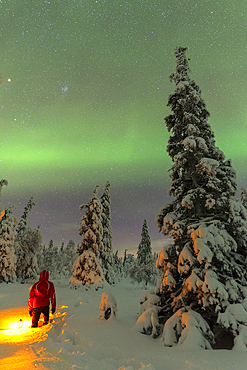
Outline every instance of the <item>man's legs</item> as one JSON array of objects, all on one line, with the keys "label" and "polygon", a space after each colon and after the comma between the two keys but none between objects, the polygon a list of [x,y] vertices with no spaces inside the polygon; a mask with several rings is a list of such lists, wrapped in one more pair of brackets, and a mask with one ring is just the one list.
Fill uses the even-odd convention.
[{"label": "man's legs", "polygon": [[42,308],[42,312],[44,315],[44,321],[43,325],[47,325],[49,322],[49,306],[45,306],[43,307]]},{"label": "man's legs", "polygon": [[38,322],[40,317],[41,312],[40,307],[36,308],[33,308],[32,311],[32,323],[31,327],[36,327],[38,326]]},{"label": "man's legs", "polygon": [[49,306],[45,306],[41,307],[33,308],[32,313],[32,323],[31,327],[36,327],[38,326],[38,322],[41,314],[42,312],[44,316],[44,321],[43,325],[47,325],[49,322]]}]

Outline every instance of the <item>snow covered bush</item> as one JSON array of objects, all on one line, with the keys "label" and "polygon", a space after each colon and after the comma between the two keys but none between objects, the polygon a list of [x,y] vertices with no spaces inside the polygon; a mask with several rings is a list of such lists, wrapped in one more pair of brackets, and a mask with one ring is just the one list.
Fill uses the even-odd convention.
[{"label": "snow covered bush", "polygon": [[104,279],[103,273],[100,265],[94,253],[90,250],[86,250],[76,259],[73,265],[73,275],[70,279],[70,283],[73,284],[99,284],[103,283]]},{"label": "snow covered bush", "polygon": [[155,289],[151,289],[149,290],[145,290],[143,294],[141,296],[139,301],[140,305],[140,309],[141,313],[142,313],[148,309],[155,306],[160,302],[160,298],[157,296],[157,292]]},{"label": "snow covered bush", "polygon": [[99,307],[100,311],[100,315],[99,318],[102,319],[108,319],[111,317],[116,316],[117,310],[117,303],[115,297],[109,292],[104,292],[102,295],[101,301]]},{"label": "snow covered bush", "polygon": [[214,337],[207,322],[204,320],[200,314],[194,311],[190,307],[186,307],[178,310],[166,321],[163,332],[163,339],[165,346],[172,346],[176,345],[180,347],[185,350],[204,349],[211,349],[210,341],[211,343]]},{"label": "snow covered bush", "polygon": [[[176,325],[177,329],[173,341],[167,341],[170,345],[181,343],[189,343],[196,346],[197,339],[203,349],[210,345],[219,348],[219,342],[223,343],[222,338],[231,336],[235,339],[242,331],[242,325],[247,326],[245,301],[247,294],[246,248],[247,244],[247,216],[245,208],[235,199],[236,187],[236,174],[229,160],[225,160],[224,153],[215,146],[214,134],[208,122],[209,113],[202,98],[199,87],[190,79],[188,62],[185,55],[186,48],[178,47],[175,52],[177,63],[176,72],[169,77],[176,85],[175,92],[169,96],[168,105],[173,113],[165,118],[168,131],[172,133],[168,142],[167,151],[173,162],[170,175],[171,181],[169,193],[173,198],[172,202],[164,207],[157,216],[158,229],[164,234],[173,238],[174,243],[163,248],[157,260],[156,266],[163,274],[159,289],[159,323],[165,325],[165,333]],[[190,338],[188,342],[183,338]]]},{"label": "snow covered bush", "polygon": [[153,338],[157,338],[160,334],[161,331],[161,327],[159,323],[158,314],[159,310],[157,306],[153,306],[144,311],[140,316],[134,326],[134,329],[144,334],[151,335],[152,335]]},{"label": "snow covered bush", "polygon": [[144,334],[151,335],[156,338],[161,334],[162,330],[162,326],[159,322],[158,315],[160,308],[158,305],[161,299],[157,295],[157,289],[151,289],[149,290],[145,290],[141,296],[139,301],[140,303],[140,312],[141,314],[138,319],[134,327],[135,329]]}]

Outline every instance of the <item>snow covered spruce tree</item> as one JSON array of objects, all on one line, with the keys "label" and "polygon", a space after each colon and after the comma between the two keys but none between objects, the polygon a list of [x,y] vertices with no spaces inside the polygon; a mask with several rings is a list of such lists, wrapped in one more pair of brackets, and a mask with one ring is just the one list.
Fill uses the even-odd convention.
[{"label": "snow covered spruce tree", "polygon": [[86,213],[81,220],[79,234],[84,236],[80,246],[78,247],[77,252],[79,256],[75,261],[73,267],[73,275],[70,279],[70,283],[76,287],[79,284],[101,284],[104,280],[103,273],[98,259],[99,251],[102,251],[104,247],[102,241],[102,236],[103,232],[101,215],[102,211],[101,203],[97,196],[98,186],[96,186],[93,192],[93,196],[88,203],[80,206],[80,209],[86,209]]},{"label": "snow covered spruce tree", "polygon": [[3,178],[0,182],[0,210],[1,214],[0,223],[0,231],[1,229],[1,228],[5,222],[5,220],[6,220],[8,216],[10,216],[12,209],[12,207],[8,207],[8,212],[5,211],[1,203],[1,193],[3,185],[7,186],[8,185],[8,181],[4,179]]},{"label": "snow covered spruce tree", "polygon": [[4,209],[1,204],[1,192],[3,185],[8,186],[8,181],[3,178],[0,182],[0,209],[2,213],[0,221],[0,283],[4,282],[8,283],[14,281],[16,276],[15,272],[16,270],[16,258],[14,246],[15,237],[14,232],[15,225],[17,221],[16,221],[15,217],[11,216],[13,206],[10,206]]},{"label": "snow covered spruce tree", "polygon": [[12,216],[7,218],[1,228],[0,235],[0,282],[6,282],[6,283],[14,281],[16,276],[15,272],[16,268],[15,264],[16,262],[16,257],[14,247],[14,242],[15,238],[14,233],[14,224],[15,220]]},{"label": "snow covered spruce tree", "polygon": [[37,252],[41,247],[42,240],[42,236],[39,227],[36,229],[32,229],[28,227],[23,232],[21,237],[15,244],[16,249],[16,253],[18,253],[18,257],[16,267],[16,273],[18,280],[22,282],[22,283],[27,282],[31,280],[35,280],[37,278],[38,274]]},{"label": "snow covered spruce tree", "polygon": [[37,254],[41,246],[42,238],[39,228],[33,229],[27,227],[27,219],[28,215],[32,208],[35,203],[32,196],[27,204],[25,208],[22,216],[17,226],[16,231],[15,245],[14,245],[17,258],[16,269],[16,273],[17,279],[23,283],[26,281],[32,280],[37,278],[38,271]]},{"label": "snow covered spruce tree", "polygon": [[246,213],[244,207],[235,200],[236,184],[235,173],[230,160],[225,160],[224,154],[215,145],[214,135],[207,121],[209,114],[202,99],[199,87],[190,79],[188,63],[185,54],[186,48],[178,47],[175,52],[177,62],[176,73],[169,76],[176,86],[175,92],[169,96],[168,105],[173,113],[165,118],[168,131],[172,133],[168,142],[167,151],[172,160],[170,193],[175,199],[162,209],[157,217],[158,226],[164,235],[170,235],[175,242],[163,248],[155,265],[164,273],[159,290],[159,322],[164,324],[163,337],[166,346],[180,345],[186,348],[194,347],[212,348],[231,348],[234,340],[236,348],[247,345],[247,288],[245,263],[247,240],[247,230]]},{"label": "snow covered spruce tree", "polygon": [[152,253],[151,242],[150,238],[146,219],[144,219],[141,235],[141,241],[138,247],[137,253],[137,257],[135,265],[131,268],[130,267],[129,273],[130,277],[139,283],[144,281],[147,286],[148,283],[155,284],[157,279],[157,269],[156,269]]},{"label": "snow covered spruce tree", "polygon": [[241,189],[241,201],[243,205],[245,208],[246,210],[247,208],[247,190],[245,189]]},{"label": "snow covered spruce tree", "polygon": [[144,220],[141,234],[141,241],[138,247],[137,254],[137,260],[139,265],[146,264],[149,262],[150,258],[151,254],[152,256],[151,242],[148,230],[147,222],[145,218]]},{"label": "snow covered spruce tree", "polygon": [[43,264],[38,267],[44,269],[45,269],[50,272],[50,274],[51,278],[55,279],[58,277],[57,275],[59,272],[61,266],[59,265],[58,248],[59,247],[55,246],[53,240],[51,239],[48,244],[48,247],[43,247],[41,251],[42,255],[43,256],[39,259],[42,263]]},{"label": "snow covered spruce tree", "polygon": [[29,213],[32,209],[32,208],[35,204],[33,197],[31,197],[28,202],[25,208],[24,209],[23,215],[22,215],[20,220],[16,228],[16,230],[17,238],[21,236],[25,230],[27,226],[27,218]]},{"label": "snow covered spruce tree", "polygon": [[101,217],[102,217],[103,237],[102,235],[103,250],[99,250],[99,258],[105,279],[109,284],[115,284],[114,257],[112,243],[111,215],[110,208],[111,202],[109,189],[111,184],[107,181],[103,195],[101,197],[102,212]]},{"label": "snow covered spruce tree", "polygon": [[73,268],[73,264],[76,259],[78,256],[76,252],[75,242],[73,240],[69,240],[69,241],[66,247],[64,248],[63,249],[63,253],[61,257],[62,259],[63,271],[62,271],[65,277],[67,277],[71,275],[71,272]]},{"label": "snow covered spruce tree", "polygon": [[122,267],[123,265],[122,271],[123,269],[123,277],[125,278],[129,278],[130,276],[130,272],[135,269],[136,263],[136,259],[132,253],[127,253],[127,248],[124,253],[124,257]]},{"label": "snow covered spruce tree", "polygon": [[123,278],[124,273],[123,270],[123,265],[122,258],[118,256],[118,249],[114,254],[114,268],[116,279],[116,281],[120,282]]}]

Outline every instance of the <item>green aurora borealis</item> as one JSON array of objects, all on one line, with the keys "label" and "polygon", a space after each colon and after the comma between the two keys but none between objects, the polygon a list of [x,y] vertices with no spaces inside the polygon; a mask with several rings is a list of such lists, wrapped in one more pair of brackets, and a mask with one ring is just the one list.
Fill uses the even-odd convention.
[{"label": "green aurora borealis", "polygon": [[78,224],[82,214],[78,209],[79,205],[88,201],[96,184],[101,185],[101,194],[107,179],[111,182],[113,242],[114,249],[130,246],[138,247],[143,219],[147,218],[151,240],[161,239],[155,221],[155,215],[166,202],[169,179],[167,171],[171,166],[171,161],[166,152],[168,134],[163,119],[170,112],[166,106],[169,94],[175,89],[169,81],[169,76],[175,69],[174,47],[179,45],[188,47],[187,55],[190,59],[191,76],[199,86],[211,116],[209,121],[215,134],[217,146],[233,161],[239,187],[246,185],[245,173],[247,132],[246,127],[246,110],[247,4],[245,0],[204,1],[188,0],[136,0],[131,2],[116,0],[95,1],[61,0],[41,1],[29,0],[1,0],[1,72],[2,83],[0,87],[1,105],[1,177],[9,180],[9,186],[2,189],[2,204],[13,203],[17,206],[16,214],[20,215],[29,198],[33,195],[37,202],[29,221],[33,227],[41,224],[42,237],[46,243],[52,238],[58,245],[71,239],[79,243]]}]

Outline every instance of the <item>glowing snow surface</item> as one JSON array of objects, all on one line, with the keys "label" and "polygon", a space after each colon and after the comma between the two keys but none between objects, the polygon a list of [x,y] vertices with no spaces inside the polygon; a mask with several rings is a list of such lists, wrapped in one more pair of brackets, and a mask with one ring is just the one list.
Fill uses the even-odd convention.
[{"label": "glowing snow surface", "polygon": [[[5,329],[0,331],[0,370],[32,370],[36,369],[63,370],[224,370],[247,370],[247,351],[209,350],[182,350],[178,348],[165,347],[161,338],[156,339],[142,334],[133,328],[140,314],[139,300],[145,291],[138,284],[134,285],[127,281],[123,281],[114,287],[107,285],[97,291],[93,289],[86,290],[82,287],[75,290],[69,288],[68,281],[60,282],[55,281],[58,309],[50,325],[33,329],[26,324],[31,323],[31,319],[28,315],[27,304],[30,286],[23,284],[0,284],[0,329]],[[118,309],[117,316],[107,320],[99,320],[99,305],[104,291],[112,293],[116,300]],[[19,319],[23,319],[23,327],[18,329]]]}]

